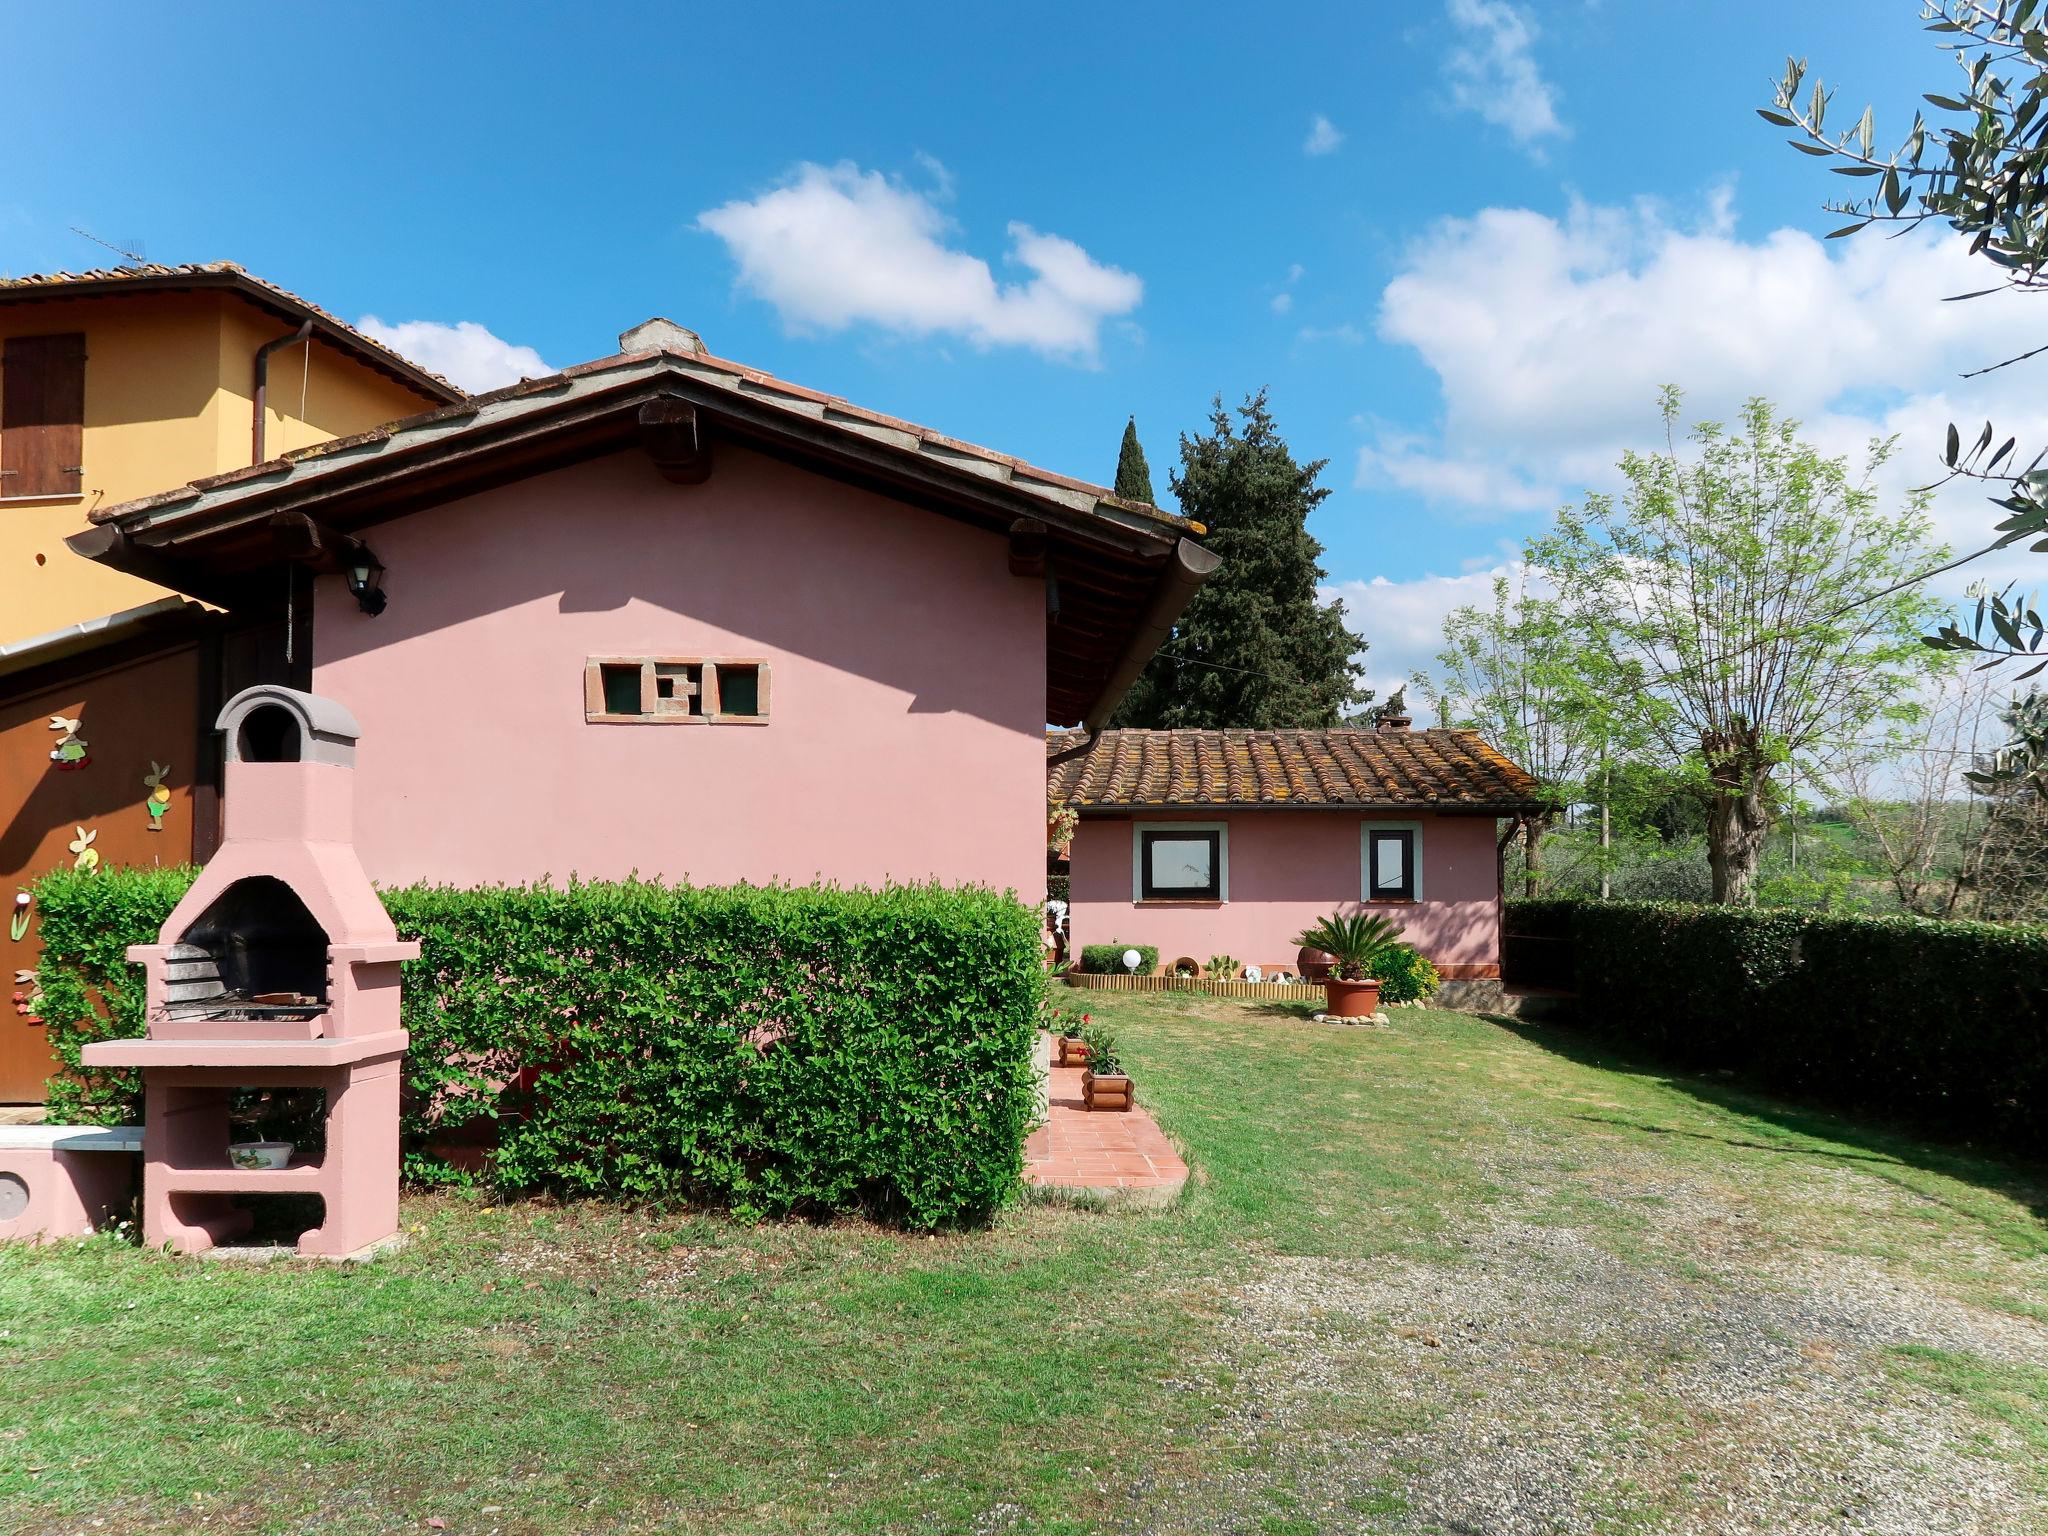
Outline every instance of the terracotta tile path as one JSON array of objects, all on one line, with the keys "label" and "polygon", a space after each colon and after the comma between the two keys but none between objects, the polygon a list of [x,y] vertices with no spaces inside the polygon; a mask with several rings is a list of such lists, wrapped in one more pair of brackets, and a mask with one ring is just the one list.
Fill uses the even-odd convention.
[{"label": "terracotta tile path", "polygon": [[1166,1203],[1183,1187],[1188,1175],[1187,1166],[1143,1107],[1142,1100],[1128,1112],[1088,1112],[1083,1106],[1080,1068],[1053,1068],[1050,1074],[1048,1123],[1032,1133],[1026,1144],[1026,1182],[1039,1187],[1085,1190],[1128,1197],[1146,1204]]}]

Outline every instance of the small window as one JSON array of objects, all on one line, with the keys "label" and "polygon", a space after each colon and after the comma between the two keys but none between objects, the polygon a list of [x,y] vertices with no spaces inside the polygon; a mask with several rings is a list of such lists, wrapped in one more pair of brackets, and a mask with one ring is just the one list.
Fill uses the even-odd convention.
[{"label": "small window", "polygon": [[1218,830],[1173,830],[1140,831],[1140,898],[1148,900],[1220,900],[1222,896],[1222,833]]},{"label": "small window", "polygon": [[637,665],[612,664],[600,666],[602,693],[602,713],[614,715],[637,716],[641,714],[641,668]]},{"label": "small window", "polygon": [[585,720],[594,723],[764,723],[768,713],[768,663],[761,661],[657,656],[591,658],[585,663]]},{"label": "small window", "polygon": [[1412,901],[1418,899],[1418,833],[1412,828],[1387,829],[1368,828],[1366,834],[1366,881],[1365,900],[1370,901]]},{"label": "small window", "polygon": [[716,667],[718,690],[717,710],[719,715],[754,718],[762,714],[760,679],[761,668],[753,665],[723,662]]}]

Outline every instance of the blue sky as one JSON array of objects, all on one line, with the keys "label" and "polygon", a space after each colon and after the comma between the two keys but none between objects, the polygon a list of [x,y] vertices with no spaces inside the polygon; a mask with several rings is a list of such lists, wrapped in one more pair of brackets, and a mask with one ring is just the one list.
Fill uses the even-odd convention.
[{"label": "blue sky", "polygon": [[[1557,502],[1609,481],[1615,455],[1654,436],[1656,384],[1672,380],[1716,414],[1756,391],[1776,397],[1844,450],[1878,430],[1905,434],[1890,491],[1927,479],[1942,424],[1971,410],[2048,441],[2048,417],[2017,380],[1957,384],[2019,327],[1997,301],[1942,307],[1971,269],[1944,241],[1819,243],[1822,198],[1842,187],[1753,114],[1790,52],[1841,84],[1840,113],[1876,101],[1881,139],[1902,133],[1918,94],[1949,79],[1909,0],[1830,8],[1738,3],[1419,0],[1304,7],[976,6],[327,5],[8,7],[0,138],[16,148],[0,193],[0,267],[16,273],[97,263],[74,224],[167,261],[233,259],[353,320],[371,319],[416,355],[475,386],[609,352],[622,328],[662,313],[700,330],[713,352],[1080,476],[1108,479],[1125,416],[1135,412],[1163,499],[1178,432],[1199,428],[1211,397],[1265,388],[1297,454],[1328,459],[1332,495],[1313,525],[1383,688],[1428,658],[1442,611],[1474,597]],[[1943,533],[1962,540],[1990,522],[1968,494],[1939,508]]]}]

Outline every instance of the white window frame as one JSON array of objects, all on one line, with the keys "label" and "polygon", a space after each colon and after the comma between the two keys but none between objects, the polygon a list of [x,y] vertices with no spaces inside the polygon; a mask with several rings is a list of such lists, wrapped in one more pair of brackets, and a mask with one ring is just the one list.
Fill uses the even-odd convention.
[{"label": "white window frame", "polygon": [[[1360,840],[1361,901],[1368,904],[1381,905],[1405,905],[1425,901],[1424,876],[1425,829],[1421,822],[1410,820],[1368,820],[1361,821]],[[1389,897],[1375,896],[1372,885],[1371,854],[1371,833],[1376,832],[1407,832],[1412,834],[1413,897]]]},{"label": "white window frame", "polygon": [[[1220,904],[1229,902],[1229,824],[1222,821],[1183,822],[1148,821],[1133,821],[1131,838],[1132,860],[1132,899],[1134,904],[1192,903]],[[1218,834],[1217,849],[1217,896],[1196,896],[1144,895],[1144,833],[1194,832]]]}]

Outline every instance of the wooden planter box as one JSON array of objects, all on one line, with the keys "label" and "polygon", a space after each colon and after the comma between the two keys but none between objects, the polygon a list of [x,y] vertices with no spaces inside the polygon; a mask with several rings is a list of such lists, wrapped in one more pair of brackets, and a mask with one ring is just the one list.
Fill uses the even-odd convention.
[{"label": "wooden planter box", "polygon": [[1055,1051],[1053,1065],[1061,1067],[1085,1067],[1089,1054],[1089,1047],[1081,1040],[1069,1038],[1056,1038],[1054,1043]]},{"label": "wooden planter box", "polygon": [[1130,1111],[1134,1104],[1134,1090],[1131,1078],[1127,1074],[1097,1075],[1091,1071],[1085,1071],[1082,1078],[1085,1110],[1094,1111]]}]

